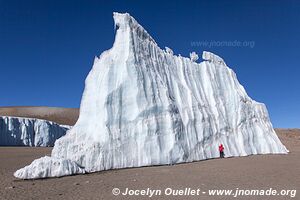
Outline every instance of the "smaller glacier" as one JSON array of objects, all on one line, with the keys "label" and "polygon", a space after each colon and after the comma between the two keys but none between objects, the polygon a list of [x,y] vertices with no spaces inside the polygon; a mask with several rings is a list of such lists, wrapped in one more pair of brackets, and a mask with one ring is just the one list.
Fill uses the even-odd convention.
[{"label": "smaller glacier", "polygon": [[15,117],[5,116],[0,116],[0,146],[30,146],[39,147],[54,146],[54,142],[59,138],[66,134],[66,131],[72,127],[70,126],[57,124],[57,123],[45,120],[30,118]]}]

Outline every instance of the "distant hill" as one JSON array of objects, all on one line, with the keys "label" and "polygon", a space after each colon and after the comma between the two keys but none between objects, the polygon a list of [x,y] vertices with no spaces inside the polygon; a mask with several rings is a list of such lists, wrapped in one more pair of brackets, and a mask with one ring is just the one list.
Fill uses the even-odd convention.
[{"label": "distant hill", "polygon": [[[69,125],[73,126],[76,122],[79,116],[79,109],[77,108],[68,108],[54,107],[22,106],[17,106],[13,107],[0,107],[0,116],[6,116],[25,117],[43,119],[55,122],[59,124],[68,125]],[[279,134],[286,134],[293,135],[294,137],[294,133],[300,134],[300,129],[294,128],[296,129],[289,129],[275,128],[276,133]]]},{"label": "distant hill", "polygon": [[76,122],[79,116],[79,109],[77,108],[65,108],[53,107],[49,107],[19,106],[21,107],[15,106],[17,107],[0,107],[0,116],[5,116],[24,117],[42,119],[52,121],[58,123],[58,124],[69,125],[73,126]]}]

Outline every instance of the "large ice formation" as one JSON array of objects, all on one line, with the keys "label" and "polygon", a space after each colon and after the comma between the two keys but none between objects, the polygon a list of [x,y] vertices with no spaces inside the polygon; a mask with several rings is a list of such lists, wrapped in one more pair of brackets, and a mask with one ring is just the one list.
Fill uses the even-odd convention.
[{"label": "large ice formation", "polygon": [[137,21],[128,14],[114,13],[114,20],[117,27],[115,41],[111,49],[102,53],[100,58],[96,58],[93,67],[88,76],[85,83],[85,88],[81,102],[79,119],[74,127],[63,137],[56,141],[51,157],[36,160],[30,165],[15,172],[17,178],[28,179],[62,176],[72,174],[122,168],[181,163],[219,157],[218,146],[221,142],[225,146],[225,156],[244,156],[252,154],[287,153],[287,149],[281,143],[273,129],[265,105],[252,100],[239,83],[235,74],[220,57],[208,52],[203,52],[203,57],[206,61],[199,63],[194,62],[189,58],[172,55],[171,51],[167,52],[159,48],[155,41]]},{"label": "large ice formation", "polygon": [[70,129],[70,126],[62,125],[57,124],[53,122],[39,119],[28,118],[18,117],[0,116],[0,146],[36,146],[34,147],[41,146],[43,147],[48,146],[53,146],[55,141],[55,140],[66,134],[66,131]]}]

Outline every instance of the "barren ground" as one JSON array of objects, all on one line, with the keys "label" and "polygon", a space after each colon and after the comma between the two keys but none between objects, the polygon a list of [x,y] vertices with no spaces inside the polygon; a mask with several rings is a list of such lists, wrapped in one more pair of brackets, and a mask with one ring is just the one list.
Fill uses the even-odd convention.
[{"label": "barren ground", "polygon": [[300,192],[300,129],[276,129],[281,140],[291,152],[287,155],[261,155],[224,159],[216,159],[172,166],[161,166],[118,170],[114,170],[90,174],[48,179],[30,181],[18,180],[13,177],[13,172],[18,169],[30,163],[34,159],[51,153],[51,148],[4,147],[0,147],[0,199],[10,200],[17,199],[99,199],[107,200],[112,199],[217,199],[262,199],[266,200],[289,199],[300,199],[300,194],[293,198],[286,196],[245,196],[234,198],[231,196],[210,196],[206,193],[199,196],[184,196],[178,197],[162,195],[151,197],[153,198],[138,196],[113,196],[111,190],[116,187],[123,192],[125,188],[136,189],[158,189],[163,191],[167,188],[181,189],[188,188],[196,189],[199,188],[206,192],[210,189],[267,189],[271,188],[279,190],[286,189],[292,190],[297,189],[298,193]]}]

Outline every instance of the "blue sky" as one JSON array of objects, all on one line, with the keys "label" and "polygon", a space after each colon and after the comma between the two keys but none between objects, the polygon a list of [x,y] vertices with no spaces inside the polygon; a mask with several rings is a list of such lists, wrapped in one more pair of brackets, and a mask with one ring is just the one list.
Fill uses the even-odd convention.
[{"label": "blue sky", "polygon": [[[0,0],[0,106],[32,105],[37,106],[79,107],[81,97],[84,87],[84,80],[90,69],[95,55],[100,55],[102,51],[111,48],[114,38],[114,30],[112,12],[128,12],[137,19],[152,36],[161,47],[167,46],[172,48],[175,54],[186,56],[193,50],[200,54],[204,50],[212,51],[224,58],[225,62],[236,72],[238,79],[252,98],[266,104],[274,127],[300,127],[300,79],[300,2],[290,0],[282,1],[277,0],[269,1],[262,0],[252,1],[150,1],[103,1],[81,0],[63,1],[53,0],[49,1],[33,0],[22,1],[8,0]],[[241,42],[241,46],[232,46],[229,42]]]}]

